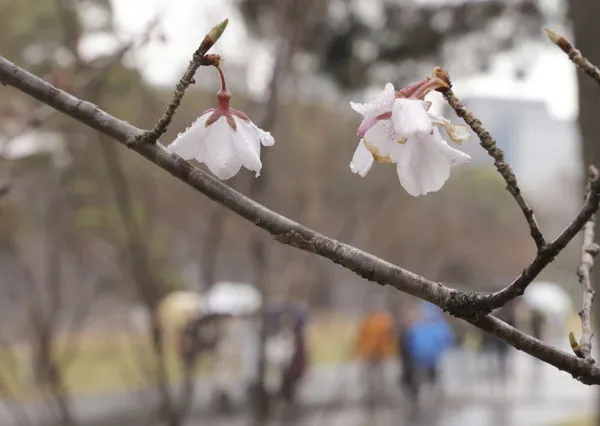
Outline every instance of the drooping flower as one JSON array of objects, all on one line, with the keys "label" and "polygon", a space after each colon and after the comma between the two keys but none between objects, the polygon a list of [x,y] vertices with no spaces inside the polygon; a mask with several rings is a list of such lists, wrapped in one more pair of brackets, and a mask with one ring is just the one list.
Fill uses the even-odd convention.
[{"label": "drooping flower", "polygon": [[363,115],[363,120],[357,131],[360,140],[350,164],[351,171],[364,177],[370,170],[374,162],[392,163],[396,164],[398,178],[404,189],[411,195],[416,196],[439,190],[449,177],[452,166],[469,161],[470,156],[450,146],[444,139],[438,128],[443,127],[451,141],[457,144],[469,139],[470,134],[466,126],[451,124],[447,119],[430,114],[428,110],[431,104],[422,99],[431,90],[445,83],[439,79],[428,78],[416,84],[395,92],[392,83],[387,83],[383,91],[370,102],[365,104],[351,103],[352,108]]},{"label": "drooping flower", "polygon": [[222,88],[217,94],[218,104],[216,108],[211,108],[202,113],[195,122],[182,133],[167,147],[167,151],[178,155],[185,160],[193,159],[205,164],[216,177],[222,180],[230,179],[238,173],[242,166],[255,172],[255,176],[259,177],[262,166],[260,155],[261,146],[272,146],[275,142],[271,134],[257,127],[244,112],[231,108],[230,103],[231,95],[226,86],[222,70],[218,68],[221,78]]}]

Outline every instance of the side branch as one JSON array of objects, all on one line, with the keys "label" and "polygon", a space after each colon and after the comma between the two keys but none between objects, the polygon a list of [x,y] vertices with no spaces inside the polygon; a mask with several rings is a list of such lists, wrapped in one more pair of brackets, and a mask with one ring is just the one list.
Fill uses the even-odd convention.
[{"label": "side branch", "polygon": [[495,167],[506,183],[506,189],[513,197],[525,217],[530,229],[530,234],[536,245],[538,252],[545,248],[546,242],[532,210],[523,196],[519,187],[516,176],[510,166],[505,160],[503,151],[497,147],[496,141],[478,118],[465,107],[463,103],[459,100],[450,88],[437,89],[442,92],[443,96],[459,117],[461,117],[477,135],[480,140],[480,144],[494,160]]},{"label": "side branch", "polygon": [[544,28],[545,31],[550,40],[566,53],[571,61],[585,73],[599,84],[600,84],[600,69],[590,62],[579,50],[575,48],[571,42],[567,40],[564,36],[550,29]]},{"label": "side branch", "polygon": [[510,285],[499,291],[486,295],[480,297],[476,304],[479,308],[489,312],[492,310],[503,306],[511,300],[523,294],[526,289],[545,267],[549,265],[555,258],[580,231],[584,226],[595,214],[598,210],[600,201],[600,177],[596,176],[590,181],[589,188],[589,193],[583,206],[573,221],[550,243],[543,249],[539,251],[534,259]]},{"label": "side branch", "polygon": [[[268,232],[279,242],[327,258],[366,279],[384,285],[389,285],[401,291],[435,304],[445,310],[453,312],[477,299],[471,292],[463,292],[449,288],[439,283],[431,281],[354,247],[319,233],[268,209],[234,190],[225,184],[178,157],[168,154],[161,144],[132,144],[133,150],[191,187]],[[143,136],[146,132],[110,115],[96,106],[58,89],[0,56],[0,83],[12,86],[84,124],[126,145],[133,139]],[[489,315],[465,316],[466,320],[485,331],[493,334],[515,347],[560,369],[589,384],[600,384],[600,368],[577,357],[549,346]],[[590,197],[595,198],[597,207],[597,194]]]},{"label": "side branch", "polygon": [[180,105],[186,90],[194,81],[194,76],[199,67],[203,65],[212,65],[219,59],[214,55],[205,56],[208,51],[217,41],[223,33],[228,23],[228,19],[226,19],[218,24],[207,34],[198,48],[194,53],[187,69],[176,86],[172,99],[165,111],[151,130],[135,139],[140,142],[154,143],[164,134],[176,111]]},{"label": "side branch", "polygon": [[[594,259],[600,248],[595,242],[595,215],[592,215],[583,227],[583,240],[581,250],[581,262],[578,268],[577,273],[582,290],[582,307],[579,313],[582,323],[582,336],[579,343],[581,357],[591,362],[594,362],[591,353],[592,343],[592,339],[594,335],[592,328],[591,309],[595,295],[595,292],[592,286],[590,276],[591,270],[594,264]],[[598,178],[598,171],[594,166],[590,166],[589,172],[590,176],[586,198],[589,198],[591,193],[591,182]]]}]

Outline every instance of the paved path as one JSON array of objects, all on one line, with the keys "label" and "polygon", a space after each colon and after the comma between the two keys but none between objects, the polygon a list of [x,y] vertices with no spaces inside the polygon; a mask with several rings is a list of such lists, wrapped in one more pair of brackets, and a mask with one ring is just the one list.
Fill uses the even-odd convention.
[{"label": "paved path", "polygon": [[[532,359],[527,355],[514,351],[511,356],[514,368],[512,376],[504,392],[476,374],[477,360],[460,353],[450,354],[446,361],[442,380],[444,392],[444,400],[424,409],[426,417],[419,425],[424,426],[486,425],[493,426],[552,426],[575,417],[594,414],[596,389],[581,384],[566,374]],[[384,386],[387,392],[387,406],[377,409],[370,418],[363,406],[364,396],[359,365],[346,364],[335,367],[313,368],[300,391],[300,402],[309,409],[296,424],[302,425],[345,426],[375,424],[379,426],[412,424],[408,421],[409,408],[402,396],[396,382],[398,374],[395,364],[388,364]],[[82,425],[147,425],[126,418],[132,413],[149,412],[156,401],[151,392],[141,392],[137,394],[126,393],[82,397],[75,399],[74,408]],[[198,382],[194,405],[199,410],[207,406],[211,390],[210,383]],[[247,417],[223,419],[211,419],[209,424],[220,426],[248,425]],[[207,422],[206,416],[198,413],[197,420],[191,420],[188,426],[199,426]],[[29,414],[42,412],[43,408],[40,404],[30,404],[25,408]],[[540,381],[533,385],[535,371],[539,372]],[[2,425],[11,423],[0,420]]]}]

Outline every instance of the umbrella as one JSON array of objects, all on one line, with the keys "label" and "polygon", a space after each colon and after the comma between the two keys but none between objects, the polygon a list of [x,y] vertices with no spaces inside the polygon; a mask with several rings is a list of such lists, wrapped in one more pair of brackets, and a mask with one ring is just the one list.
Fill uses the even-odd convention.
[{"label": "umbrella", "polygon": [[557,283],[545,281],[535,281],[527,289],[523,297],[526,303],[533,308],[547,314],[551,314],[566,315],[572,311],[572,303],[570,298],[566,291],[559,285]]},{"label": "umbrella", "polygon": [[235,315],[242,315],[254,313],[259,309],[262,303],[262,298],[260,292],[250,284],[237,282],[222,281],[214,284],[212,288],[205,293],[205,296],[209,310],[215,313],[227,313]]},{"label": "umbrella", "polygon": [[182,327],[185,322],[193,317],[197,317],[206,308],[206,303],[203,298],[199,293],[188,291],[175,291],[170,293],[160,302],[158,310],[160,320],[164,327],[176,329]]}]

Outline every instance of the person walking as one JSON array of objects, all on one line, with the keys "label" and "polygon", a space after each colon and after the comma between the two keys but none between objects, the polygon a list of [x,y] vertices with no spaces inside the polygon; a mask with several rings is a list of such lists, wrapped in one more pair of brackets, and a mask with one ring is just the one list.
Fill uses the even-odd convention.
[{"label": "person walking", "polygon": [[382,306],[377,304],[368,310],[359,327],[357,339],[354,348],[354,357],[358,359],[363,365],[363,372],[367,386],[367,404],[371,409],[384,397],[385,375],[385,361],[396,354],[396,342],[394,322],[392,315]]},{"label": "person walking", "polygon": [[441,359],[447,351],[454,346],[455,340],[454,332],[445,318],[441,309],[431,303],[425,302],[420,304],[416,318],[408,326],[405,332],[405,339],[406,351],[412,370],[409,382],[410,396],[416,404],[420,403],[421,390],[425,384],[438,391]]}]

